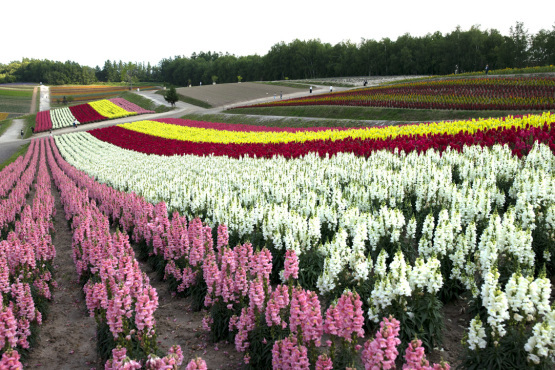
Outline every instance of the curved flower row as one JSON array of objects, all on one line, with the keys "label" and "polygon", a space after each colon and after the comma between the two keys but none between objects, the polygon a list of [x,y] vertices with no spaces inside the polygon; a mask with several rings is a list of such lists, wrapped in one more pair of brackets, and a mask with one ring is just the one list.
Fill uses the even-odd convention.
[{"label": "curved flower row", "polygon": [[186,120],[181,124],[173,124],[179,121],[173,120],[171,124],[158,121],[139,121],[118,125],[123,128],[163,138],[202,143],[227,144],[258,144],[305,143],[309,141],[369,140],[389,140],[398,138],[409,139],[414,136],[435,135],[455,135],[460,133],[475,134],[481,131],[495,129],[541,127],[546,125],[550,127],[555,120],[555,115],[548,112],[539,115],[530,115],[518,117],[510,117],[457,121],[443,121],[429,124],[358,128],[337,130],[332,128],[327,130],[290,132],[286,131],[231,131],[211,128],[211,123],[202,128],[198,122],[195,127],[190,126]]},{"label": "curved flower row", "polygon": [[504,78],[473,78],[403,83],[314,96],[275,101],[253,105],[253,107],[277,106],[312,105],[338,105],[387,107],[421,109],[467,109],[482,110],[495,109],[500,110],[507,109],[520,110],[524,109],[547,110],[555,108],[555,78],[547,77]]},{"label": "curved flower row", "polygon": [[[91,130],[90,134],[101,140],[123,148],[147,154],[153,154],[170,156],[175,155],[206,155],[227,156],[235,158],[246,156],[261,158],[270,158],[277,155],[287,158],[297,158],[314,152],[321,156],[332,155],[342,152],[352,153],[359,156],[367,156],[378,150],[403,151],[408,154],[413,151],[422,152],[432,148],[443,152],[449,147],[453,150],[461,151],[464,147],[473,145],[490,146],[495,144],[508,145],[516,155],[521,156],[527,153],[532,147],[533,142],[540,142],[549,146],[555,154],[555,131],[551,128],[553,116],[547,116],[543,122],[535,116],[511,120],[512,126],[492,128],[478,131],[474,134],[462,131],[454,134],[442,134],[400,135],[392,139],[364,139],[350,138],[334,140],[319,140],[295,141],[284,143],[230,143],[198,142],[164,138],[149,134],[156,127],[152,121],[143,121],[144,133],[116,126]],[[232,133],[226,130],[221,136]],[[267,135],[271,138],[273,133],[267,131]],[[330,131],[327,135],[334,135],[334,131]],[[206,140],[211,140],[211,136],[206,136]],[[172,124],[163,126],[176,126]]]},{"label": "curved flower row", "polygon": [[[52,263],[56,253],[50,233],[53,228],[52,219],[55,209],[50,187],[50,178],[46,165],[45,142],[34,140],[29,151],[35,160],[22,177],[17,187],[23,186],[25,193],[29,191],[31,181],[35,178],[36,160],[38,156],[38,172],[36,176],[35,195],[31,205],[26,205],[13,224],[13,230],[8,233],[5,240],[0,240],[0,293],[2,297],[2,305],[0,313],[0,352],[2,356],[0,368],[21,368],[18,350],[29,348],[30,338],[36,334],[37,326],[41,325],[46,302],[52,299],[52,290],[55,284],[52,278]],[[0,208],[1,215],[7,210]],[[12,193],[19,192],[15,188]]]},{"label": "curved flower row", "polygon": [[[166,357],[160,359],[156,356],[157,348],[154,313],[158,305],[158,297],[155,289],[150,285],[148,276],[142,272],[134,256],[134,252],[129,243],[127,235],[117,232],[111,236],[107,217],[89,200],[87,190],[81,190],[64,172],[58,165],[64,162],[54,144],[53,139],[49,137],[48,147],[48,161],[56,184],[59,189],[67,220],[72,220],[74,261],[80,278],[85,278],[86,282],[84,290],[90,315],[95,318],[99,326],[97,336],[103,357],[112,357],[106,364],[107,368],[119,368],[123,363],[138,369],[142,362],[128,359],[128,355],[152,363],[158,363],[159,368],[178,368],[183,359],[180,346],[173,346]],[[52,151],[49,144],[53,145]],[[111,340],[105,339],[111,336]]]},{"label": "curved flower row", "polygon": [[57,129],[71,126],[76,119],[80,124],[94,122],[128,116],[138,114],[152,113],[152,111],[146,110],[121,98],[108,99],[101,100],[89,103],[74,105],[75,106],[54,109],[37,113],[35,127],[35,132],[41,132],[53,129]]}]

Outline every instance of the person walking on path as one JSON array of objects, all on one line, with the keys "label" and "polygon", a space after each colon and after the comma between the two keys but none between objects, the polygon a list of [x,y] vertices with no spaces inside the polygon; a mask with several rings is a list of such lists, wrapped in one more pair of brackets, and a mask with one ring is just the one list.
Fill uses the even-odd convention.
[{"label": "person walking on path", "polygon": [[282,99],[282,91],[280,91],[280,99]]},{"label": "person walking on path", "polygon": [[489,67],[488,63],[485,68],[485,75],[488,75]]},{"label": "person walking on path", "polygon": [[73,122],[73,127],[76,128],[77,126],[77,122],[76,118]]},{"label": "person walking on path", "polygon": [[310,95],[312,92],[312,86],[310,86]]},{"label": "person walking on path", "polygon": [[330,94],[333,90],[333,88],[331,85],[330,88]]}]

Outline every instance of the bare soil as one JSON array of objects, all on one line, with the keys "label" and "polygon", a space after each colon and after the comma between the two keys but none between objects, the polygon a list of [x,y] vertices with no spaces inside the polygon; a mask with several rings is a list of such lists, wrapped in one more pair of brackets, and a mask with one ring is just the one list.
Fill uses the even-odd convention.
[{"label": "bare soil", "polygon": [[308,91],[305,89],[271,85],[262,83],[244,82],[246,83],[233,83],[187,87],[183,87],[176,89],[177,93],[199,100],[204,101],[210,104],[214,107],[224,107],[230,105],[235,105],[241,103],[254,103],[251,101],[260,99],[271,100],[280,98],[280,93],[289,98],[291,94],[302,92],[302,94],[308,95]]}]

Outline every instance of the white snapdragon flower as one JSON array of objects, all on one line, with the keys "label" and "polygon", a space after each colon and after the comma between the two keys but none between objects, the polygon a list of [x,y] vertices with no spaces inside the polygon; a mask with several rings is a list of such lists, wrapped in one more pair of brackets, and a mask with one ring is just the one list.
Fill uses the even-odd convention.
[{"label": "white snapdragon flower", "polygon": [[469,330],[467,342],[469,349],[474,351],[478,349],[478,348],[482,349],[486,348],[487,343],[486,338],[486,333],[482,323],[478,315],[471,320]]},{"label": "white snapdragon flower", "polygon": [[524,347],[524,348],[528,353],[528,361],[532,362],[535,364],[539,364],[542,358],[550,358],[553,360],[555,357],[555,310],[552,308],[549,313],[545,316],[543,321],[535,324],[532,329],[532,335],[528,340]]},{"label": "white snapdragon flower", "polygon": [[421,237],[419,241],[418,248],[419,254],[424,257],[430,257],[433,253],[433,243],[432,245],[433,231],[435,226],[434,223],[434,217],[432,213],[429,213],[424,222]]}]

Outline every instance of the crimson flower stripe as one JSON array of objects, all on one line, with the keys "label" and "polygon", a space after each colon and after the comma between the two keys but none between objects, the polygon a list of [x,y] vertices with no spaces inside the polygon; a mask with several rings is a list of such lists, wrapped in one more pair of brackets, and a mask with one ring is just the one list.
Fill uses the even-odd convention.
[{"label": "crimson flower stripe", "polygon": [[96,138],[123,148],[147,154],[152,154],[168,156],[177,155],[208,155],[225,156],[236,158],[247,156],[261,158],[269,158],[278,155],[288,158],[297,158],[313,151],[321,156],[332,155],[342,152],[351,152],[360,156],[367,156],[378,150],[396,150],[408,152],[415,151],[422,152],[432,148],[442,151],[448,147],[460,151],[466,146],[476,145],[487,146],[492,146],[496,144],[508,144],[515,155],[519,156],[525,155],[536,141],[549,145],[551,149],[555,154],[555,130],[551,130],[551,125],[547,123],[541,127],[519,128],[499,128],[481,131],[474,134],[462,132],[453,135],[445,134],[404,136],[386,140],[371,140],[347,139],[334,141],[326,140],[319,140],[300,142],[257,144],[226,144],[184,141],[157,137],[115,126],[88,131]]}]

